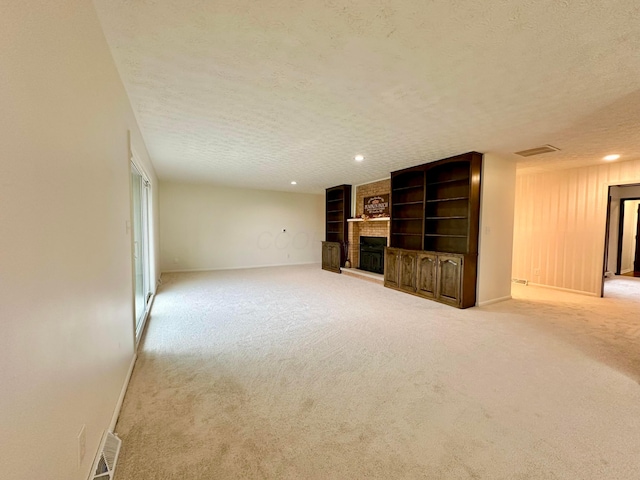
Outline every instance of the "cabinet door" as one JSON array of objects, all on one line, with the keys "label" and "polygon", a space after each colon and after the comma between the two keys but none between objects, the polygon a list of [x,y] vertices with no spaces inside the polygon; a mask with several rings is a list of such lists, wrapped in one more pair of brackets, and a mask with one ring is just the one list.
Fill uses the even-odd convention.
[{"label": "cabinet door", "polygon": [[330,260],[330,246],[327,244],[323,242],[322,245],[322,269],[328,269],[330,266],[331,261]]},{"label": "cabinet door", "polygon": [[405,252],[400,253],[399,283],[399,288],[409,292],[416,292],[416,260],[417,254],[412,252]]},{"label": "cabinet door", "polygon": [[436,296],[437,260],[436,254],[432,253],[421,253],[417,255],[417,281],[416,290],[418,294],[427,297],[432,298]]},{"label": "cabinet door", "polygon": [[393,287],[394,288],[398,288],[398,276],[399,274],[398,269],[399,253],[396,249],[386,248],[385,251],[384,276],[384,280],[385,286]]},{"label": "cabinet door", "polygon": [[438,255],[437,284],[437,298],[441,301],[457,306],[460,305],[461,299],[462,257],[453,255]]},{"label": "cabinet door", "polygon": [[322,269],[340,273],[340,244],[333,242],[322,242]]},{"label": "cabinet door", "polygon": [[332,269],[338,271],[340,271],[340,246],[337,244],[335,244],[330,247],[330,264]]}]

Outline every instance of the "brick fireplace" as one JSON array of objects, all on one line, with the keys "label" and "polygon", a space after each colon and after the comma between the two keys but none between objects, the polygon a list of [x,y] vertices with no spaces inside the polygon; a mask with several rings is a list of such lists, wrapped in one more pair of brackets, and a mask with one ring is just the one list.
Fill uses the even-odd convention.
[{"label": "brick fireplace", "polygon": [[386,179],[356,187],[355,200],[356,211],[354,219],[349,220],[348,232],[349,250],[349,258],[353,268],[360,268],[360,236],[375,237],[386,237],[388,246],[390,239],[390,224],[388,219],[372,219],[364,221],[360,218],[364,210],[364,198],[376,195],[388,194],[390,191],[390,180]]}]

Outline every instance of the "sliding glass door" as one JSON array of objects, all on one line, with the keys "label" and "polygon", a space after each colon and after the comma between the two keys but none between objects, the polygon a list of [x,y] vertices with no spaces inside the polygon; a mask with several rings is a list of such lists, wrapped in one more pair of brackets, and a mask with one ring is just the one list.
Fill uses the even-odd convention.
[{"label": "sliding glass door", "polygon": [[149,301],[151,297],[149,258],[149,182],[132,162],[131,171],[132,197],[132,219],[134,266],[135,333],[137,343],[143,328],[147,313]]}]

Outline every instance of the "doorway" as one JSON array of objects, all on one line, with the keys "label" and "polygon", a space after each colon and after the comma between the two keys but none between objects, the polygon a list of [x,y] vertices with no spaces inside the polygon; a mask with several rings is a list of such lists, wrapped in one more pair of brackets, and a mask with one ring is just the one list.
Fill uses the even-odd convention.
[{"label": "doorway", "polygon": [[626,198],[621,200],[619,220],[618,253],[616,267],[616,274],[635,277],[640,277],[640,198]]},{"label": "doorway", "polygon": [[134,318],[135,340],[137,345],[140,339],[148,313],[152,295],[150,277],[149,221],[150,217],[149,213],[150,183],[142,171],[132,161],[131,166],[131,180],[132,218],[134,293]]},{"label": "doorway", "polygon": [[[640,227],[639,223],[640,191],[640,184],[626,184],[622,185],[611,185],[608,189],[608,199],[606,227],[603,278],[601,296],[607,296],[606,285],[617,279],[627,278],[635,276],[634,272],[640,267]],[[640,271],[637,278],[631,279],[640,282],[640,275]],[[635,296],[638,292],[633,287]],[[640,284],[638,282],[638,290],[640,290]]]}]

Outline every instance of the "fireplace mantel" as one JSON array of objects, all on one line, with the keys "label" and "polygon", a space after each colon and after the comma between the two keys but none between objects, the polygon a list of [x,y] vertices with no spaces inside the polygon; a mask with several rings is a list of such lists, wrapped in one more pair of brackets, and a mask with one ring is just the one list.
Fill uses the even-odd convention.
[{"label": "fireplace mantel", "polygon": [[347,222],[362,222],[381,221],[389,221],[391,217],[380,217],[376,218],[368,218],[370,219],[355,218],[347,219]]}]

